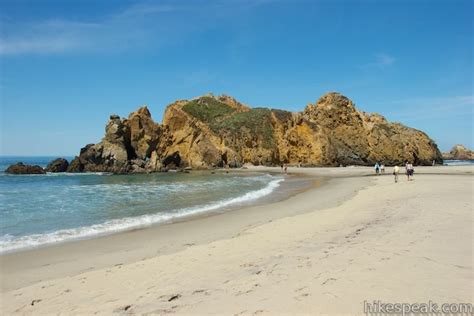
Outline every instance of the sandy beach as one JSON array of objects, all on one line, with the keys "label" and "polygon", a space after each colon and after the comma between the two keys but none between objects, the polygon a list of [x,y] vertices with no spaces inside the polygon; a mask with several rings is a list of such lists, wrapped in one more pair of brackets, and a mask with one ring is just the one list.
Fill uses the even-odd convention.
[{"label": "sandy beach", "polygon": [[[372,168],[361,167],[333,168],[289,168],[290,173],[328,177],[326,182],[279,202],[249,207],[225,213],[93,239],[73,242],[0,256],[1,272],[1,314],[205,314],[228,315],[364,314],[364,301],[420,303],[431,301],[438,303],[474,303],[473,238],[474,223],[473,208],[474,185],[473,166],[437,166],[433,167],[417,167],[414,180],[409,182],[402,173],[399,183],[394,183],[390,167],[385,175],[374,177]],[[280,168],[255,167],[248,170],[262,170],[278,172]]]}]

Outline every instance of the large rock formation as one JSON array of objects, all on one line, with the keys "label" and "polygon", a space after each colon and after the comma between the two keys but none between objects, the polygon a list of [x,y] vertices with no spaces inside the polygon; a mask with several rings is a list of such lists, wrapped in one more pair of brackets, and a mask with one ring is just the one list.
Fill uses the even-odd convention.
[{"label": "large rock formation", "polygon": [[450,160],[474,160],[474,151],[470,150],[464,146],[459,144],[458,144],[454,146],[453,147],[450,152],[446,153],[443,153],[443,159]]},{"label": "large rock formation", "polygon": [[331,157],[331,162],[337,162],[343,164],[372,164],[378,161],[390,165],[408,160],[416,164],[430,165],[433,160],[442,163],[441,155],[435,143],[423,132],[410,128],[398,123],[390,123],[382,116],[378,114],[370,114],[357,110],[352,102],[347,98],[337,93],[330,93],[320,98],[315,105],[308,105],[304,112],[307,119],[321,127],[330,140],[328,145],[332,148],[336,155]]},{"label": "large rock formation", "polygon": [[122,119],[116,115],[111,115],[105,129],[105,135],[101,142],[94,144],[89,144],[82,148],[79,156],[72,161],[67,172],[105,172],[122,173],[145,172],[148,170],[156,170],[159,168],[148,168],[149,163],[153,150],[156,149],[161,132],[160,126],[151,119],[151,115],[146,105],[129,115],[128,119]]},{"label": "large rock formation", "polygon": [[166,107],[162,125],[154,123],[147,108],[143,107],[124,120],[115,115],[111,116],[106,128],[106,135],[100,143],[87,145],[71,164],[68,171],[103,171],[119,173],[160,171],[164,169],[185,167],[204,168],[227,165],[236,166],[246,163],[270,165],[285,163],[312,166],[337,166],[343,164],[371,165],[378,161],[388,165],[409,160],[416,164],[431,164],[433,160],[442,163],[442,157],[435,143],[423,132],[395,123],[391,123],[378,114],[367,114],[356,109],[352,101],[338,93],[328,93],[299,113],[263,108],[251,108],[230,97],[209,95],[189,100],[180,100]]},{"label": "large rock formation", "polygon": [[5,171],[5,173],[10,174],[45,174],[46,172],[43,168],[37,165],[26,165],[21,162],[17,163],[9,166]]}]

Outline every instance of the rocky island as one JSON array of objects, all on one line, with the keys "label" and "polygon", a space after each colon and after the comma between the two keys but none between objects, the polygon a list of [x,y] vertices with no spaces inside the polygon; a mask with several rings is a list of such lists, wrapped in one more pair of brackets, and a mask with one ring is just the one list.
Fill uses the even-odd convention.
[{"label": "rocky island", "polygon": [[[105,135],[100,143],[86,145],[70,163],[62,158],[55,159],[44,170],[37,166],[16,165],[7,169],[6,173],[84,172],[141,173],[165,171],[180,168],[207,169],[217,167],[239,167],[246,164],[273,166],[284,164],[307,166],[371,165],[378,161],[387,165],[400,164],[407,160],[417,165],[431,165],[433,161],[441,164],[443,158],[436,144],[424,132],[396,123],[389,122],[380,114],[371,114],[358,110],[350,99],[338,93],[332,92],[324,95],[314,104],[307,105],[303,112],[292,112],[276,109],[249,107],[228,96],[207,95],[189,100],[179,100],[166,107],[162,124],[154,122],[147,107],[143,106],[124,119],[112,114],[105,128]],[[457,157],[467,151],[461,148],[448,157]]]},{"label": "rocky island", "polygon": [[378,161],[389,165],[409,160],[418,165],[431,165],[433,160],[442,164],[442,156],[435,143],[425,133],[398,123],[388,122],[382,115],[366,113],[357,109],[352,101],[343,95],[334,92],[323,95],[315,104],[309,104],[302,113],[264,108],[251,108],[228,96],[207,95],[189,100],[179,100],[167,106],[162,124],[155,123],[147,107],[143,106],[123,120],[117,115],[111,115],[105,130],[105,135],[100,143],[86,145],[68,167],[67,172],[95,172],[136,173],[162,171],[172,168],[190,168],[203,169],[226,166],[237,167],[247,163],[258,165],[298,164],[308,166],[371,165]]},{"label": "rocky island", "polygon": [[448,160],[474,160],[474,152],[471,150],[462,145],[458,144],[454,146],[453,147],[450,152],[443,152],[442,157],[443,155],[443,159]]}]

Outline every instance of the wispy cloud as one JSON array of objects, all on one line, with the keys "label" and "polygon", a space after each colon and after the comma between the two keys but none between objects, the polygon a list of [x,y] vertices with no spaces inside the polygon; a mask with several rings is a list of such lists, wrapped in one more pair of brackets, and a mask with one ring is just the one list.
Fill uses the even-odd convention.
[{"label": "wispy cloud", "polygon": [[358,66],[360,68],[365,70],[369,70],[373,69],[382,70],[387,68],[391,66],[396,62],[396,58],[386,53],[377,53],[373,55],[372,61],[369,62]]},{"label": "wispy cloud", "polygon": [[376,59],[376,60],[373,64],[378,67],[381,68],[385,67],[390,66],[395,63],[396,59],[392,56],[391,56],[387,54],[381,53],[375,55]]},{"label": "wispy cloud", "polygon": [[121,11],[111,12],[97,21],[72,21],[59,16],[57,19],[24,23],[18,22],[13,23],[10,18],[2,18],[2,33],[0,37],[0,55],[37,54],[53,54],[83,51],[119,51],[125,49],[137,49],[147,45],[158,46],[171,43],[199,30],[219,23],[216,17],[208,19],[210,13],[219,13],[219,17],[224,19],[238,10],[248,10],[274,2],[279,0],[266,0],[252,1],[248,0],[236,1],[229,1],[216,0],[200,2],[166,1],[158,3],[154,2],[141,2],[128,7]]},{"label": "wispy cloud", "polygon": [[[0,39],[0,55],[33,54],[48,54],[83,51],[100,51],[106,49],[120,50],[124,43],[134,46],[134,41],[143,40],[143,33],[149,33],[153,29],[148,29],[142,24],[147,21],[142,17],[145,12],[145,8],[130,7],[130,8],[121,12],[117,12],[104,17],[100,20],[94,21],[74,21],[60,18],[48,20],[25,23],[17,23],[13,25],[4,24],[4,31]],[[157,8],[153,14],[158,14]]]},{"label": "wispy cloud", "polygon": [[48,20],[32,25],[23,29],[18,33],[5,35],[0,38],[0,54],[5,55],[12,55],[36,52],[37,53],[58,53],[79,48],[87,44],[87,34],[101,28],[101,25],[96,23],[85,23],[61,20]]},{"label": "wispy cloud", "polygon": [[117,18],[131,17],[151,15],[162,13],[176,12],[182,10],[188,9],[191,7],[178,4],[174,4],[170,3],[169,4],[159,3],[139,3],[133,5],[118,13],[114,15]]}]

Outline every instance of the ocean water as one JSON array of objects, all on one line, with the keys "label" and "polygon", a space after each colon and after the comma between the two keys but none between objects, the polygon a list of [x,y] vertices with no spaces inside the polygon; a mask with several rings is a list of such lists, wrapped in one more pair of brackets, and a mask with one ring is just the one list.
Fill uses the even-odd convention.
[{"label": "ocean water", "polygon": [[8,175],[3,172],[8,165],[18,161],[44,166],[55,157],[0,157],[0,253],[8,252],[76,239],[88,238],[155,224],[171,222],[186,216],[207,212],[219,212],[228,211],[233,208],[254,203],[279,190],[285,176],[260,173],[219,172],[215,173],[194,171],[188,174],[180,173],[162,173],[142,175],[115,175],[95,173],[30,175]]},{"label": "ocean water", "polygon": [[445,160],[443,164],[449,166],[457,166],[470,165],[474,165],[474,160]]}]

